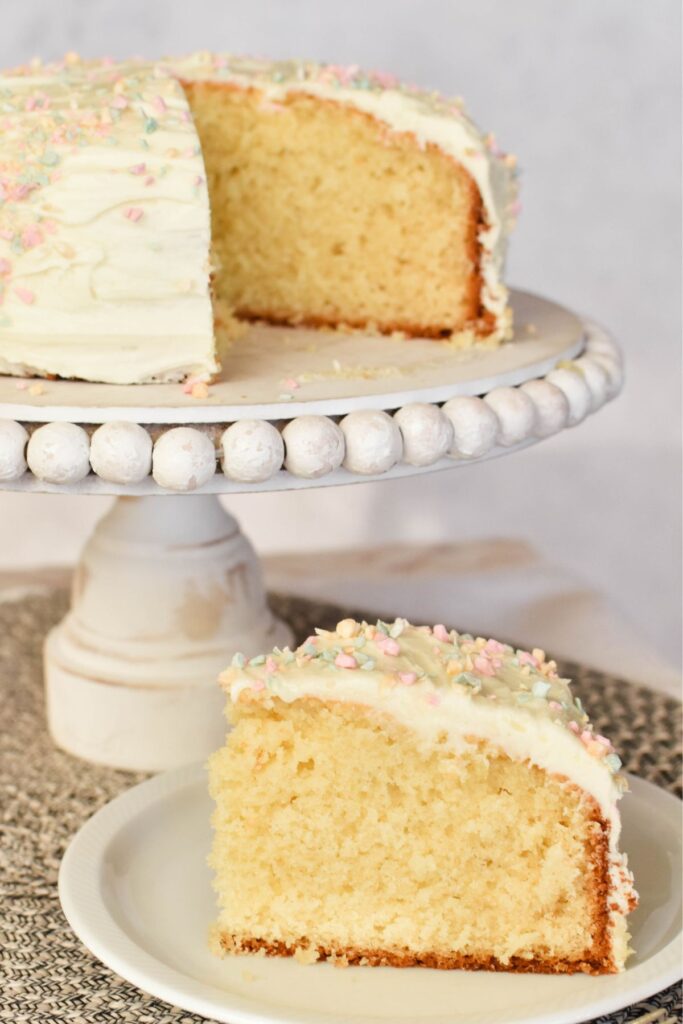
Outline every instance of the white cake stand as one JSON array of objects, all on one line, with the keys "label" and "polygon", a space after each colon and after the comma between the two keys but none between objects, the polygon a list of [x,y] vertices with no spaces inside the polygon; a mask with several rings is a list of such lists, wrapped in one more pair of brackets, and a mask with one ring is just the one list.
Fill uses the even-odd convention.
[{"label": "white cake stand", "polygon": [[75,572],[71,610],[46,640],[45,664],[48,722],[59,746],[89,760],[127,769],[159,770],[202,758],[223,740],[222,696],[215,679],[237,649],[249,656],[291,641],[290,629],[268,611],[258,559],[233,517],[219,503],[217,494],[347,484],[445,470],[511,453],[577,424],[619,392],[622,379],[621,359],[615,343],[601,328],[546,300],[519,291],[513,295],[516,330],[514,341],[497,349],[461,350],[431,341],[255,325],[227,351],[223,380],[189,395],[181,385],[118,386],[70,381],[23,381],[0,377],[0,488],[22,491],[120,495],[87,543]]}]

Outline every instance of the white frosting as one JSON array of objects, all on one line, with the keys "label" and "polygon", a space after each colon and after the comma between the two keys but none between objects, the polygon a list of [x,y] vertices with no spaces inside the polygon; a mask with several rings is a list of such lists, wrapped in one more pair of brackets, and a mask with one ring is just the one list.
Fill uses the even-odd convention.
[{"label": "white frosting", "polygon": [[453,428],[453,445],[449,453],[453,458],[477,458],[486,454],[495,445],[500,425],[496,414],[483,399],[472,396],[459,396],[446,402],[443,407],[443,412],[449,420]]},{"label": "white frosting", "polygon": [[[221,680],[232,701],[289,702],[310,697],[323,701],[359,704],[394,719],[417,735],[427,746],[437,746],[445,733],[448,748],[464,752],[483,740],[515,760],[530,763],[574,785],[596,802],[609,829],[610,906],[613,923],[628,910],[633,896],[632,879],[618,848],[620,825],[617,802],[627,785],[618,771],[620,762],[608,740],[595,733],[580,703],[574,699],[568,681],[559,678],[542,651],[518,652],[507,645],[446,631],[443,626],[415,628],[399,618],[394,624],[378,623],[377,627],[345,619],[335,632],[318,631],[294,652],[275,650],[272,655],[253,658],[248,662],[239,654]],[[614,958],[624,956],[615,938]]]},{"label": "white frosting", "polygon": [[520,389],[513,387],[499,387],[494,389],[486,395],[484,401],[495,413],[499,422],[499,429],[497,437],[497,442],[504,447],[510,447],[527,439],[533,434],[535,426],[535,407],[530,397]]},{"label": "white frosting", "polygon": [[45,482],[56,484],[71,484],[82,480],[90,472],[89,455],[89,439],[85,430],[76,424],[65,422],[51,422],[40,427],[32,433],[27,446],[27,463],[33,474]]},{"label": "white frosting", "polygon": [[284,456],[284,446],[281,434],[270,422],[262,420],[247,419],[233,423],[223,433],[221,439],[222,465],[224,474],[228,477],[242,482],[255,483],[267,480],[282,468]]},{"label": "white frosting", "polygon": [[411,403],[401,408],[395,413],[394,418],[400,429],[403,441],[403,461],[414,466],[425,466],[433,464],[448,453],[453,443],[453,428],[451,422],[438,406],[425,403]]},{"label": "white frosting", "polygon": [[216,451],[212,440],[206,433],[191,427],[175,427],[162,434],[153,446],[153,478],[160,487],[176,491],[191,491],[200,488],[214,475],[216,467]]},{"label": "white frosting", "polygon": [[27,466],[25,453],[28,437],[26,429],[20,424],[14,421],[6,420],[0,420],[0,481],[9,481],[18,479],[25,473]]},{"label": "white frosting", "polygon": [[314,479],[330,473],[341,466],[345,453],[345,439],[341,428],[330,418],[319,415],[304,415],[286,423],[282,433],[286,450],[285,467],[292,474],[303,478]]},{"label": "white frosting", "polygon": [[536,437],[545,438],[553,435],[566,427],[569,416],[569,405],[566,395],[555,385],[543,379],[536,379],[524,383],[520,389],[533,401],[535,412],[535,421],[534,430]]},{"label": "white frosting", "polygon": [[112,421],[102,425],[95,430],[90,440],[90,462],[93,470],[99,477],[110,482],[124,485],[138,483],[147,477],[151,471],[152,459],[152,440],[150,434],[140,425],[125,421]]},{"label": "white frosting", "polygon": [[400,430],[394,419],[382,410],[361,410],[349,413],[341,422],[340,426],[344,436],[346,449],[343,465],[348,471],[364,475],[380,474],[386,472],[401,459],[403,445]]},{"label": "white frosting", "polygon": [[73,62],[62,65],[34,66],[1,76],[3,164],[0,185],[5,201],[0,208],[0,255],[5,299],[0,309],[1,371],[52,374],[118,383],[181,379],[189,373],[208,375],[215,371],[212,309],[208,291],[209,211],[202,159],[184,93],[179,83],[159,66],[136,63],[114,65]]}]

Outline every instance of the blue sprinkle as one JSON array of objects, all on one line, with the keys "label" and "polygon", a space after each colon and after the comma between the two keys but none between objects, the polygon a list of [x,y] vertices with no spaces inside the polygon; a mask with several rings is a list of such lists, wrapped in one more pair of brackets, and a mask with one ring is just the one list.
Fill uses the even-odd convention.
[{"label": "blue sprinkle", "polygon": [[540,680],[536,680],[532,686],[532,694],[536,697],[545,698],[551,689],[550,683]]},{"label": "blue sprinkle", "polygon": [[264,664],[266,660],[265,655],[261,654],[253,657],[249,660],[249,665],[254,666],[259,666]]},{"label": "blue sprinkle", "polygon": [[361,665],[361,669],[370,671],[375,668],[375,661],[369,658]]},{"label": "blue sprinkle", "polygon": [[239,668],[243,668],[245,664],[245,656],[240,652],[234,653],[231,663],[232,667]]},{"label": "blue sprinkle", "polygon": [[306,644],[303,648],[303,653],[314,657],[318,655],[318,652],[315,645],[311,644]]},{"label": "blue sprinkle", "polygon": [[458,674],[454,681],[457,683],[471,687],[475,692],[479,692],[482,687],[482,683],[478,676],[468,672]]},{"label": "blue sprinkle", "polygon": [[608,767],[614,773],[618,772],[622,766],[622,762],[619,756],[615,753],[610,753],[612,754],[607,755],[604,760]]},{"label": "blue sprinkle", "polygon": [[144,129],[147,134],[150,134],[154,132],[158,129],[158,122],[152,117],[147,117],[144,124]]}]

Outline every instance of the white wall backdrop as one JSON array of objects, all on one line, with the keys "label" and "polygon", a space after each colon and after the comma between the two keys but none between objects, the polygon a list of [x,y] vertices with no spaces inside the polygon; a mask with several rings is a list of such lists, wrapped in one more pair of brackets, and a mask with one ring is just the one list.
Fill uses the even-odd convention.
[{"label": "white wall backdrop", "polygon": [[[52,59],[73,48],[85,56],[178,53],[204,47],[277,56],[307,56],[392,70],[408,80],[464,96],[472,116],[518,156],[523,173],[522,212],[511,250],[508,280],[591,314],[614,331],[627,353],[628,383],[622,398],[581,427],[535,449],[498,462],[419,480],[272,496],[240,497],[229,502],[260,550],[308,549],[410,540],[446,540],[490,536],[523,537],[609,595],[620,610],[672,660],[680,650],[680,260],[679,3],[675,0],[406,0],[189,0],[1,0],[6,13],[0,43],[0,66],[16,65],[36,54]],[[90,498],[5,495],[0,495],[0,567],[73,561],[88,529],[108,502]]]}]

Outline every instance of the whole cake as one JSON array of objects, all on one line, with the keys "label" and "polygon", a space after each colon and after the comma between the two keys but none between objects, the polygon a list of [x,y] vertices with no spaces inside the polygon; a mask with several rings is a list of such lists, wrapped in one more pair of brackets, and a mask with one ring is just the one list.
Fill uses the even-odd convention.
[{"label": "whole cake", "polygon": [[218,372],[221,340],[228,335],[234,318],[319,326],[344,326],[454,340],[456,344],[497,343],[510,336],[510,315],[502,277],[506,238],[515,216],[514,158],[499,152],[492,136],[483,137],[463,112],[461,103],[400,85],[392,76],[314,63],[268,61],[199,54],[179,61],[82,62],[73,54],[57,65],[36,62],[0,76],[0,372],[126,383],[208,378]]},{"label": "whole cake", "polygon": [[285,648],[247,661],[239,654],[221,680],[228,694],[228,717],[233,729],[209,765],[215,836],[210,860],[221,911],[211,943],[217,953],[257,952],[359,964],[597,974],[621,971],[629,952],[626,916],[638,902],[624,855],[619,852],[620,817],[616,805],[626,786],[618,758],[607,738],[596,734],[569,685],[540,650],[529,652],[437,627],[415,627],[398,618],[393,624],[341,621],[334,632],[319,631],[294,652]]}]

